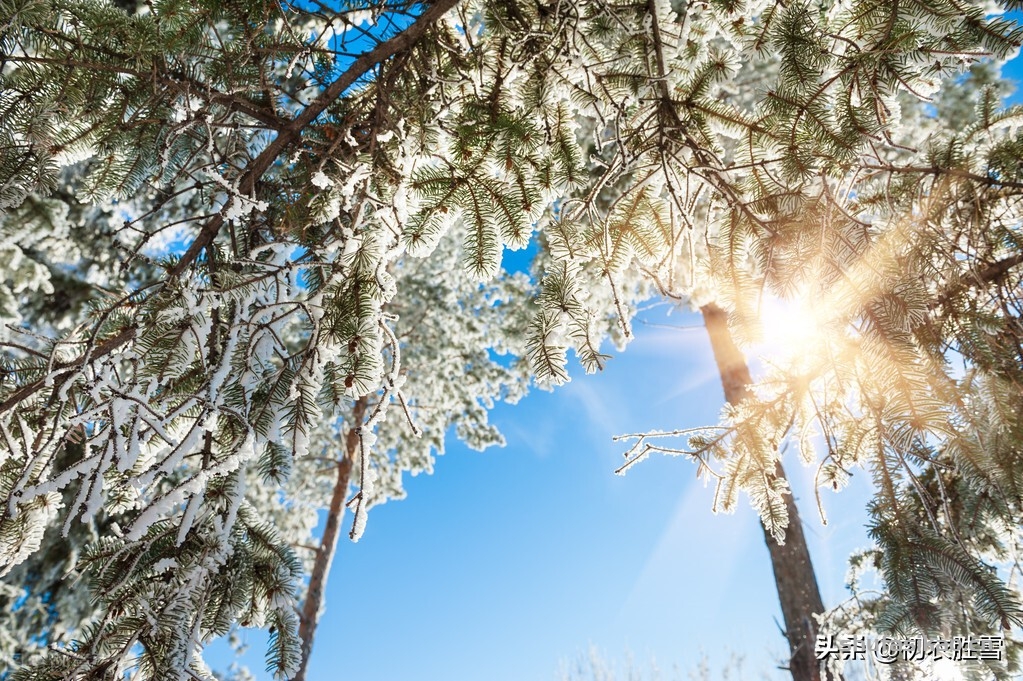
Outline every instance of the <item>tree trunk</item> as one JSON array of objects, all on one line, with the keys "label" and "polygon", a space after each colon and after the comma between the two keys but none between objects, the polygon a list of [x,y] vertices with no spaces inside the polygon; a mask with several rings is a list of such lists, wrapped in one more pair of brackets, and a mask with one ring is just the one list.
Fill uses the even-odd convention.
[{"label": "tree trunk", "polygon": [[301,643],[301,663],[292,681],[305,681],[307,668],[324,599],[327,580],[336,550],[340,527],[344,512],[349,480],[358,444],[357,428],[364,418],[367,404],[366,397],[357,400],[354,406],[351,424],[346,433],[344,443],[345,449],[337,465],[336,479],[322,536],[310,576],[310,580],[300,617],[299,632]]},{"label": "tree trunk", "polygon": [[[816,615],[823,613],[824,608],[802,528],[798,510],[791,494],[785,496],[789,520],[784,544],[779,544],[768,530],[763,527],[765,540],[769,551],[790,650],[789,668],[794,681],[821,681],[822,677],[814,651],[817,632]],[[701,310],[723,386],[726,400],[735,406],[750,395],[751,378],[745,358],[734,342],[727,324],[727,312],[714,303],[710,303]],[[780,461],[776,464],[775,475],[782,479],[787,479]],[[832,679],[830,672],[823,678]]]}]

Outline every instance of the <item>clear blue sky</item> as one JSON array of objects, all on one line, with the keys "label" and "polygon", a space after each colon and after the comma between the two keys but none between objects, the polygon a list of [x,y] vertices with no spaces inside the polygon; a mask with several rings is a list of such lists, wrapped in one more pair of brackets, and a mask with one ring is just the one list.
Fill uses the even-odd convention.
[{"label": "clear blue sky", "polygon": [[[494,416],[508,437],[508,447],[478,455],[456,446],[438,463],[434,476],[409,481],[409,499],[374,510],[365,538],[357,545],[343,545],[329,588],[323,635],[311,666],[311,679],[333,679],[333,670],[346,669],[346,677],[363,681],[488,679],[494,681],[553,680],[560,662],[596,645],[613,659],[631,652],[641,665],[654,657],[662,667],[695,667],[702,650],[715,655],[727,648],[750,656],[750,668],[769,668],[785,646],[773,619],[780,619],[766,550],[756,516],[745,507],[733,516],[711,515],[712,490],[694,480],[695,467],[681,459],[654,458],[634,468],[625,478],[612,475],[625,447],[610,440],[614,434],[715,422],[722,398],[704,330],[642,328],[635,343],[600,375],[580,377],[554,394],[536,393],[516,408],[500,408]],[[814,553],[829,603],[841,597],[845,555],[865,542],[859,510],[854,517],[842,513],[825,529],[809,514]],[[669,322],[692,321],[675,314]]]},{"label": "clear blue sky", "polygon": [[[769,560],[758,521],[745,502],[733,516],[711,514],[712,490],[695,479],[695,467],[686,460],[655,457],[633,468],[625,478],[612,475],[626,446],[612,441],[614,434],[710,424],[716,420],[723,398],[705,332],[696,316],[663,307],[643,315],[651,324],[696,325],[688,330],[636,323],[637,339],[599,375],[586,376],[576,367],[572,383],[552,393],[533,392],[517,406],[499,406],[492,416],[509,440],[506,447],[477,454],[453,441],[431,475],[407,480],[408,499],[373,509],[364,538],[356,545],[342,539],[328,584],[327,603],[310,666],[310,681],[555,681],[560,668],[596,646],[610,662],[623,663],[629,655],[642,670],[655,660],[666,681],[677,664],[684,679],[706,653],[714,671],[734,652],[746,656],[744,679],[786,678],[774,668],[786,653]],[[842,494],[822,493],[830,523],[822,527],[813,502],[812,472],[790,457],[786,464],[795,489],[825,604],[830,607],[843,600],[847,554],[868,544],[864,528],[867,481],[861,472]],[[265,634],[250,631],[251,648],[244,661],[262,681]],[[1017,61],[1006,73],[1020,82],[1023,72]]]},{"label": "clear blue sky", "polygon": [[[683,459],[653,457],[621,477],[613,475],[626,447],[611,440],[615,434],[709,424],[716,420],[723,398],[704,329],[637,325],[637,339],[600,374],[587,376],[578,371],[570,384],[552,393],[534,392],[517,406],[499,406],[492,416],[507,437],[508,446],[477,454],[454,442],[431,475],[407,480],[408,498],[373,509],[364,538],[356,545],[342,539],[327,589],[327,604],[310,667],[310,680],[409,681],[549,681],[557,678],[558,667],[597,645],[609,659],[623,661],[630,652],[638,666],[694,668],[704,652],[719,666],[731,651],[747,655],[746,671],[770,671],[785,649],[768,556],[757,519],[745,504],[734,516],[711,514],[712,489],[695,480],[695,466]],[[800,490],[813,555],[825,601],[832,605],[842,599],[845,559],[851,550],[865,545],[862,492],[824,496],[832,522],[821,527],[812,500],[811,471],[792,461],[789,473]],[[642,315],[656,324],[697,325],[700,318],[663,308]],[[252,671],[262,670],[263,636],[253,632],[247,661]]]}]

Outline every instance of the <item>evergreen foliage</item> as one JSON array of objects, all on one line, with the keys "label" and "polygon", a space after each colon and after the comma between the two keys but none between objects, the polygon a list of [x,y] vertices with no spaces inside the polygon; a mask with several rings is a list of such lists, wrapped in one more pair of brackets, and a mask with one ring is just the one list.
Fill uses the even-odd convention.
[{"label": "evergreen foliage", "polygon": [[[1022,29],[978,2],[620,1],[303,3],[155,0],[126,7],[97,0],[0,0],[0,502],[0,565],[7,579],[0,648],[16,679],[211,678],[201,648],[236,625],[269,627],[268,669],[287,679],[300,664],[295,605],[310,556],[301,548],[330,492],[321,469],[337,461],[340,434],[356,434],[352,537],[361,535],[369,506],[402,495],[401,474],[429,470],[449,427],[477,449],[502,441],[485,414],[495,400],[521,397],[528,367],[540,385],[565,383],[570,348],[589,372],[604,366],[606,340],[624,347],[637,306],[654,295],[728,308],[736,335],[752,343],[760,332],[766,299],[802,300],[813,309],[817,329],[723,414],[720,427],[687,434],[687,450],[641,435],[626,467],[655,450],[687,454],[718,484],[717,509],[731,510],[743,491],[779,541],[788,522],[778,458],[791,441],[825,486],[841,488],[853,467],[866,468],[877,482],[871,525],[886,592],[854,615],[895,631],[1011,630],[1023,617],[1015,586],[1023,478],[1023,332],[1021,314],[1023,109],[1002,107],[997,67],[1023,40]],[[534,282],[501,270],[502,250],[538,243]],[[85,579],[94,603],[67,589],[58,573]]]}]

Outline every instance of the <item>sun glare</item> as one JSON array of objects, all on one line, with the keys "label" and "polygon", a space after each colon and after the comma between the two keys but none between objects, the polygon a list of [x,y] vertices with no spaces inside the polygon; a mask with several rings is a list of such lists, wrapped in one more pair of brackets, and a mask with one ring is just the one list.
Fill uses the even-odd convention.
[{"label": "sun glare", "polygon": [[767,359],[789,361],[808,354],[820,343],[822,330],[821,315],[811,301],[805,298],[783,299],[772,296],[765,296],[760,307],[760,320],[761,337],[755,348],[756,352]]}]

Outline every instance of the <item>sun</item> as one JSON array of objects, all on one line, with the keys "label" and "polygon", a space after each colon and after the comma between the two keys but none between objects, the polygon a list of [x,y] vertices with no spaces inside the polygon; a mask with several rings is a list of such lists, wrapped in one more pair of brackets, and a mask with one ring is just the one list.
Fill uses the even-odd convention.
[{"label": "sun", "polygon": [[824,315],[821,306],[806,296],[799,295],[788,298],[783,298],[772,295],[765,295],[761,301],[759,312],[759,342],[754,344],[754,352],[769,361],[778,361],[786,363],[803,359],[814,353],[823,341]]}]

